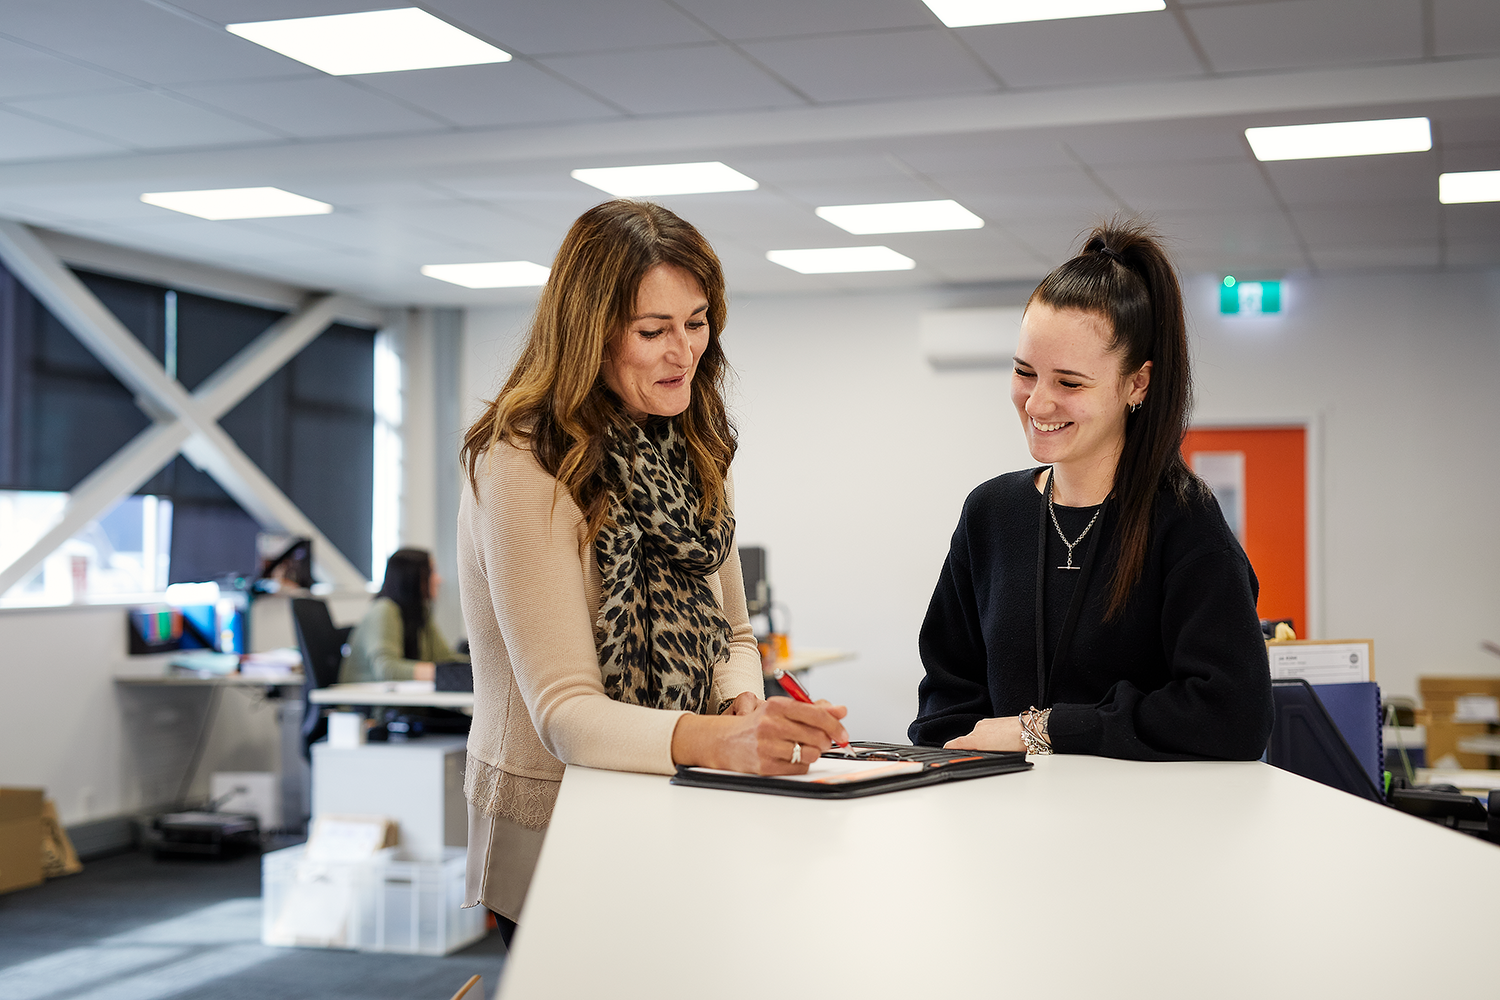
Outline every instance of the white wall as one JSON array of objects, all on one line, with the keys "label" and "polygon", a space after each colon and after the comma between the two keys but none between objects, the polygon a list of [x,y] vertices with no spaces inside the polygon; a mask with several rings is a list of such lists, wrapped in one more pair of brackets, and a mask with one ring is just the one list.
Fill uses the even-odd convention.
[{"label": "white wall", "polygon": [[[63,824],[74,824],[171,804],[180,788],[208,706],[208,688],[128,688],[114,683],[116,674],[161,667],[161,657],[129,657],[126,651],[126,608],[100,606],[0,611],[0,674],[3,678],[5,717],[0,729],[0,785],[43,787],[56,802]],[[259,688],[225,690],[188,795],[206,797],[210,773],[217,771],[271,771],[277,768],[279,753],[278,702],[267,701]]]},{"label": "white wall", "polygon": [[[1493,438],[1500,422],[1500,274],[1432,274],[1290,277],[1282,319],[1220,318],[1213,276],[1188,280],[1201,421],[1314,419],[1322,462],[1322,636],[1375,638],[1377,676],[1388,693],[1415,694],[1418,674],[1500,672],[1500,662],[1478,650],[1481,638],[1500,638],[1500,528],[1491,512],[1500,481]],[[742,437],[736,472],[740,542],[767,545],[776,599],[788,607],[793,643],[857,650],[857,661],[816,669],[807,681],[816,694],[849,703],[857,736],[900,739],[915,709],[918,630],[964,496],[983,479],[1030,464],[1006,396],[1007,371],[933,372],[917,351],[918,316],[927,309],[1021,304],[1030,288],[1003,288],[961,296],[936,292],[761,298],[734,301],[724,346],[739,376],[731,400]],[[469,313],[465,393],[471,419],[475,400],[493,393],[513,354],[526,309],[493,309]]]}]

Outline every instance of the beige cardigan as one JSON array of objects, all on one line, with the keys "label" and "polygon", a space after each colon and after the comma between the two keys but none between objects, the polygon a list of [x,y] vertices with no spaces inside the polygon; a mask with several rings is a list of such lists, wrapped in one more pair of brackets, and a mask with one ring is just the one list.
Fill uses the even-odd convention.
[{"label": "beige cardigan", "polygon": [[[458,523],[459,586],[474,670],[474,720],[469,738],[465,790],[472,807],[532,830],[546,827],[566,762],[607,769],[672,774],[671,739],[680,713],[618,702],[605,695],[592,632],[600,604],[601,581],[593,545],[586,540],[584,516],[569,494],[539,466],[529,450],[500,442],[482,456],[478,464],[478,498],[469,488],[463,490]],[[748,618],[738,553],[732,546],[730,558],[708,581],[731,626],[731,654],[715,671],[710,706],[762,688],[760,660]]]}]

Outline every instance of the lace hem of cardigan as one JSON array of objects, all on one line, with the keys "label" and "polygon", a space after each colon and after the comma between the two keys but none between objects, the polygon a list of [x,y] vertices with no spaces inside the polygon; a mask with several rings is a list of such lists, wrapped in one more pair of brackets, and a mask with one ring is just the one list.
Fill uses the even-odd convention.
[{"label": "lace hem of cardigan", "polygon": [[486,814],[506,819],[529,830],[542,831],[548,826],[561,781],[532,778],[512,774],[478,759],[471,754],[467,758],[465,777],[465,794],[468,801]]}]

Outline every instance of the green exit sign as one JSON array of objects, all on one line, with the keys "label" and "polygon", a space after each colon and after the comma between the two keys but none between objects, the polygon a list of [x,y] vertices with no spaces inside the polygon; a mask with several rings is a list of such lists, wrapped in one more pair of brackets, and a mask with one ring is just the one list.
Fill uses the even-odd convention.
[{"label": "green exit sign", "polygon": [[1277,281],[1263,281],[1259,282],[1239,281],[1232,276],[1225,276],[1220,287],[1220,314],[1275,314],[1281,311],[1281,283]]}]

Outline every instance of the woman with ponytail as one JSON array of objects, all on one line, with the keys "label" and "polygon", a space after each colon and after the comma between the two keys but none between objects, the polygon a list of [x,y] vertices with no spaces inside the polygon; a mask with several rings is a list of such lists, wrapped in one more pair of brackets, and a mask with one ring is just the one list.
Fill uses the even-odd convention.
[{"label": "woman with ponytail", "polygon": [[[471,644],[475,702],[465,778],[470,817],[467,898],[500,914],[503,934],[514,929],[566,764],[666,774],[685,763],[754,773],[801,774],[834,740],[845,741],[842,707],[763,698],[760,659],[748,619],[734,534],[730,466],[737,444],[720,391],[728,367],[720,341],[726,319],[724,280],[716,254],[697,230],[663,206],[625,200],[603,203],[580,216],[564,239],[539,299],[528,340],[498,396],[467,432],[461,451],[469,482],[458,512],[460,593]],[[725,855],[723,877],[732,877],[742,859]]]},{"label": "woman with ponytail", "polygon": [[1266,747],[1272,719],[1269,673],[1256,610],[1258,581],[1208,487],[1185,466],[1180,450],[1191,406],[1192,389],[1182,295],[1174,267],[1152,230],[1142,224],[1113,223],[1093,230],[1079,254],[1057,268],[1035,289],[1025,310],[1011,380],[1011,395],[1032,457],[1043,466],[1002,476],[977,487],[967,500],[921,631],[919,646],[926,672],[910,737],[916,744],[975,749],[1081,753],[1133,759],[1256,759]]}]

